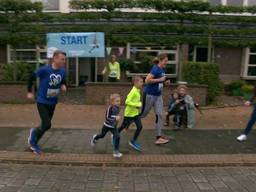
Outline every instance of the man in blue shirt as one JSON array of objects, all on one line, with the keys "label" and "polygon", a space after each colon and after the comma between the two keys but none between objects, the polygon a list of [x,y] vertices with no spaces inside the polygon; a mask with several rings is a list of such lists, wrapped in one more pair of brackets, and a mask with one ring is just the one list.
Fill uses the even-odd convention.
[{"label": "man in blue shirt", "polygon": [[38,145],[39,141],[46,131],[51,128],[51,121],[54,113],[55,107],[58,101],[58,96],[61,90],[62,91],[66,92],[67,89],[65,84],[65,71],[64,67],[66,59],[66,54],[61,51],[55,51],[53,55],[52,63],[44,66],[39,69],[32,74],[28,82],[28,92],[27,96],[29,99],[33,99],[34,95],[32,91],[33,82],[36,78],[40,79],[39,87],[36,100],[37,104],[38,111],[41,119],[41,124],[39,127],[31,129],[28,139],[28,144],[31,150],[36,154],[40,154],[43,152]]}]

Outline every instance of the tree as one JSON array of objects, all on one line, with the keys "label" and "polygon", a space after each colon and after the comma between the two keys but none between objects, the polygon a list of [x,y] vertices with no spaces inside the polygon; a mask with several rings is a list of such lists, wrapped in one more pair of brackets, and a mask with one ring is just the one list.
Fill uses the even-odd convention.
[{"label": "tree", "polygon": [[24,17],[29,16],[31,16],[31,14],[37,14],[42,12],[42,4],[39,2],[33,2],[29,0],[1,0],[0,3],[0,14],[6,19],[8,36],[7,42],[14,48],[14,53],[13,57],[14,69],[13,78],[15,82],[17,79],[17,75],[16,54],[16,47],[19,42],[16,39],[17,34],[22,27],[22,23],[24,22]]}]

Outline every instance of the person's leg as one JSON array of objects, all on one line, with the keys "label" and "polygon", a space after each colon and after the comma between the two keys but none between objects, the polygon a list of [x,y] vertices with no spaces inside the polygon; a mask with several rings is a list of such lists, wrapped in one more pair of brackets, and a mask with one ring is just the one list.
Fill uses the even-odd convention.
[{"label": "person's leg", "polygon": [[114,151],[119,151],[120,136],[119,132],[117,128],[112,128],[114,129],[109,129],[113,135],[114,143]]},{"label": "person's leg", "polygon": [[166,112],[166,117],[165,115],[166,119],[165,124],[167,127],[169,124],[170,119],[169,121],[171,114],[170,112]]},{"label": "person's leg", "polygon": [[139,116],[135,116],[137,117],[134,117],[134,121],[136,125],[136,130],[134,134],[133,140],[136,141],[137,141],[137,139],[142,129],[142,127],[141,118]]},{"label": "person's leg", "polygon": [[252,112],[250,119],[248,122],[247,126],[243,133],[247,136],[251,131],[256,120],[256,105],[255,105]]},{"label": "person's leg", "polygon": [[188,125],[187,117],[188,119],[188,115],[186,107],[182,112],[182,114],[181,118],[182,116],[181,121],[181,125],[183,125],[186,129]]},{"label": "person's leg", "polygon": [[163,123],[162,117],[163,105],[163,101],[162,96],[158,96],[155,103],[154,104],[154,109],[156,117],[155,126],[157,137],[160,137],[162,133]]},{"label": "person's leg", "polygon": [[155,96],[147,95],[145,94],[143,97],[143,101],[142,110],[139,116],[142,118],[145,118],[150,111],[153,106],[155,102],[156,98]]},{"label": "person's leg", "polygon": [[37,106],[38,110],[41,120],[41,125],[35,129],[36,139],[35,143],[36,142],[37,144],[40,138],[41,140],[41,138],[47,130],[51,128],[51,120],[54,112],[55,106],[55,105],[50,106],[52,105],[40,104],[38,102]]},{"label": "person's leg", "polygon": [[97,134],[94,138],[94,140],[98,141],[96,140],[103,138],[104,138],[107,133],[107,132],[111,130],[111,128],[106,127],[108,126],[103,125],[102,129],[100,134]]},{"label": "person's leg", "polygon": [[45,126],[45,130],[46,131],[42,132],[39,131],[37,136],[38,138],[37,140],[39,141],[42,137],[45,132],[51,128],[51,119],[52,120],[54,113],[56,105],[47,105],[48,114],[49,118],[50,119],[46,121],[49,121],[50,121],[50,123],[48,122],[48,125]]},{"label": "person's leg", "polygon": [[132,122],[132,119],[129,117],[124,117],[124,119],[121,125],[118,129],[118,131],[119,133],[123,131],[124,129],[128,129],[128,128]]}]

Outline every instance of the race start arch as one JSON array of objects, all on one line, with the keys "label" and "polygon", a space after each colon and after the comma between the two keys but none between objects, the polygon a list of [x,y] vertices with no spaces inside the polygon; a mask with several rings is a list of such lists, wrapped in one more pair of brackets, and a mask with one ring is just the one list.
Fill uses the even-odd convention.
[{"label": "race start arch", "polygon": [[[74,75],[75,73],[75,81],[74,83],[77,87],[79,84],[79,66],[81,66],[81,68],[86,69],[86,66],[82,66],[79,62],[82,58],[94,59],[95,63],[95,75],[94,80],[97,81],[97,58],[104,58],[105,56],[105,40],[104,33],[100,32],[83,32],[79,33],[48,33],[47,36],[47,56],[48,58],[52,58],[53,53],[57,50],[61,50],[65,52],[69,61],[74,61],[74,65],[73,68],[75,68]],[[68,66],[72,65],[68,63],[67,66]],[[82,64],[85,65],[87,64]]]}]

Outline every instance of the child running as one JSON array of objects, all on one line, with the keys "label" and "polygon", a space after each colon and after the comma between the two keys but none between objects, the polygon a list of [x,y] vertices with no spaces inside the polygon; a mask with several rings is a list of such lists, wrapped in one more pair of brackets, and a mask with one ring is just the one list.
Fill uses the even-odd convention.
[{"label": "child running", "polygon": [[143,81],[142,77],[138,76],[135,76],[133,80],[134,87],[133,85],[133,87],[129,93],[126,99],[125,104],[124,119],[122,124],[120,128],[118,129],[119,133],[123,131],[124,129],[128,129],[132,122],[133,124],[133,121],[136,125],[136,130],[134,134],[133,139],[129,141],[129,145],[135,149],[136,150],[141,151],[141,147],[139,143],[138,144],[137,139],[142,129],[142,125],[140,115],[139,117],[140,108],[142,107],[141,96],[141,90],[143,86]]},{"label": "child running", "polygon": [[40,78],[39,89],[38,88],[36,103],[37,101],[37,107],[41,120],[41,124],[39,127],[31,129],[28,139],[28,144],[31,150],[36,154],[40,155],[42,152],[41,148],[38,145],[39,140],[41,139],[45,132],[51,128],[51,122],[57,102],[58,102],[58,97],[60,90],[66,92],[67,89],[65,84],[65,71],[64,67],[66,59],[66,54],[60,50],[54,52],[52,62],[51,64],[48,64],[42,67],[32,74],[29,80],[28,85],[28,92],[27,96],[29,99],[33,99],[34,95],[32,92],[33,82],[37,77]]},{"label": "child running", "polygon": [[113,156],[116,158],[120,158],[122,157],[122,153],[119,152],[119,143],[120,139],[119,134],[117,127],[118,122],[120,121],[120,117],[119,114],[120,112],[121,98],[119,94],[111,94],[110,99],[110,104],[107,109],[105,115],[105,121],[102,128],[101,133],[97,134],[94,135],[91,141],[91,145],[94,146],[97,142],[100,139],[104,138],[106,134],[110,131],[112,133],[114,142],[113,143],[114,149]]}]

